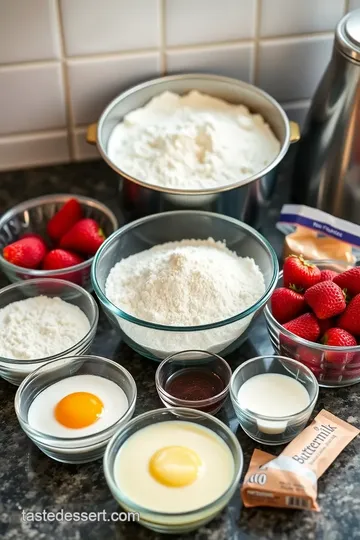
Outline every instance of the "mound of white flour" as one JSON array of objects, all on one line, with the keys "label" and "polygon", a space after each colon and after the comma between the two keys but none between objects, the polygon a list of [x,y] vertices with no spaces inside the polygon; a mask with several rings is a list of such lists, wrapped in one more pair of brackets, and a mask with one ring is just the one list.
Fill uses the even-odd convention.
[{"label": "mound of white flour", "polygon": [[73,346],[81,340],[90,330],[89,320],[80,308],[64,301],[57,297],[52,298],[44,296],[37,296],[14,302],[4,308],[0,309],[0,356],[7,358],[22,360],[40,359],[60,353]]},{"label": "mound of white flour", "polygon": [[[217,322],[238,314],[253,305],[265,292],[264,277],[253,259],[240,257],[228,249],[225,244],[209,238],[208,240],[186,240],[162,244],[123,259],[112,268],[106,281],[105,294],[112,303],[129,314],[146,321],[169,326],[196,326]],[[244,325],[245,321],[239,321],[228,326],[199,332],[173,332],[154,330],[136,325],[119,319],[119,323],[130,338],[157,353],[165,353],[192,348],[209,350],[226,341],[236,339]]]},{"label": "mound of white flour", "polygon": [[136,178],[150,184],[176,189],[196,190],[227,185],[246,179],[259,172],[272,162],[280,151],[280,144],[268,125],[259,114],[251,114],[245,106],[232,104],[196,91],[193,91],[183,97],[168,91],[154,98],[146,106],[128,113],[122,122],[116,126],[110,136],[107,149],[108,157],[121,169]]}]

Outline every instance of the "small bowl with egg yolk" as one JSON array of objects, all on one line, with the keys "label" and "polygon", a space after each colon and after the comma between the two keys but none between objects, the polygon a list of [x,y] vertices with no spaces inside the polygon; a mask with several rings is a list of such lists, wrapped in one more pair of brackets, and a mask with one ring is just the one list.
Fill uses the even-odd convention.
[{"label": "small bowl with egg yolk", "polygon": [[137,394],[136,384],[130,373],[123,367],[114,361],[100,356],[87,355],[76,357],[64,358],[48,362],[26,377],[19,387],[15,397],[15,411],[20,425],[30,439],[47,455],[55,460],[67,463],[84,463],[101,458],[108,442],[114,433],[131,419],[134,412]]}]

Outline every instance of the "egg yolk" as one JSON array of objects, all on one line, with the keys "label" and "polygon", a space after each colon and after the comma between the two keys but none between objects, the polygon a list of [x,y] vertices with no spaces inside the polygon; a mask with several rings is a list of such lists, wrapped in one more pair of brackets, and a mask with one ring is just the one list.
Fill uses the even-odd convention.
[{"label": "egg yolk", "polygon": [[160,449],[154,453],[149,462],[149,471],[152,477],[158,482],[167,487],[181,487],[190,485],[196,480],[201,466],[201,461],[198,455],[192,450],[186,447],[180,446],[169,446]]},{"label": "egg yolk", "polygon": [[102,414],[104,406],[101,400],[96,395],[86,392],[76,392],[67,395],[58,402],[55,408],[54,413],[56,420],[65,427],[75,429],[87,427],[95,423]]}]

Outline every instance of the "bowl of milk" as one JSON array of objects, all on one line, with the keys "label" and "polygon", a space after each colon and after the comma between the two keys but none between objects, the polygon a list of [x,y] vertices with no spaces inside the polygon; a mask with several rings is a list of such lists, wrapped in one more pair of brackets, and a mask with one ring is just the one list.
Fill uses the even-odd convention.
[{"label": "bowl of milk", "polygon": [[230,386],[230,394],[236,415],[242,428],[249,437],[262,444],[275,445],[287,443],[297,436],[305,426],[312,412],[318,397],[319,387],[317,380],[311,370],[296,360],[280,356],[269,355],[250,359],[239,366],[232,375]]}]

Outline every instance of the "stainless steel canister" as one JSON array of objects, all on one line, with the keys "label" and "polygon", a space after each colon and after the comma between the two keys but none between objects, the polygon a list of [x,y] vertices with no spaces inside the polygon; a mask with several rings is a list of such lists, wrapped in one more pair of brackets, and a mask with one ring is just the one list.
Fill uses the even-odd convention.
[{"label": "stainless steel canister", "polygon": [[[299,140],[298,125],[289,121],[283,109],[271,96],[252,85],[230,78],[212,75],[198,74],[185,74],[160,78],[140,84],[122,93],[109,104],[102,114],[98,123],[88,126],[87,141],[96,144],[102,157],[119,174],[121,195],[120,202],[126,221],[164,211],[183,209],[197,209],[221,213],[241,220],[255,227],[260,225],[261,210],[268,204],[271,199],[276,180],[276,168],[287,152],[290,143]],[[128,174],[110,160],[107,154],[107,147],[110,134],[116,125],[131,111],[143,106],[156,96],[165,91],[171,91],[178,94],[184,94],[192,90],[196,90],[225,100],[231,103],[245,105],[254,113],[258,113],[263,116],[281,143],[281,150],[272,163],[259,173],[234,184],[210,189],[202,189],[197,191],[170,189],[144,182]]]},{"label": "stainless steel canister", "polygon": [[332,57],[315,94],[307,118],[301,140],[297,149],[292,182],[292,202],[317,207],[331,214],[360,224],[360,48],[360,10],[355,10],[346,15],[338,24],[336,31]]}]

